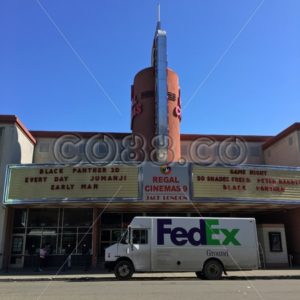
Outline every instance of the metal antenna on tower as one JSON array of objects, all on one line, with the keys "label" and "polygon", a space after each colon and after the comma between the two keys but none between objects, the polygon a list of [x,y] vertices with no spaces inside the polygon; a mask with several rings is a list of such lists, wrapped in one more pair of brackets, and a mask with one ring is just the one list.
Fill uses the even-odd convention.
[{"label": "metal antenna on tower", "polygon": [[160,22],[160,4],[158,4],[158,22]]},{"label": "metal antenna on tower", "polygon": [[157,29],[160,29],[160,4],[158,4],[157,13]]}]

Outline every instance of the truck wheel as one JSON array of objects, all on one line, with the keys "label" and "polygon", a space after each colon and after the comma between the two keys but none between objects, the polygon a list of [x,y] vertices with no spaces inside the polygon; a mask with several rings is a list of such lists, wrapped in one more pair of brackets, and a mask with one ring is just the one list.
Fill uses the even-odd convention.
[{"label": "truck wheel", "polygon": [[117,263],[114,270],[115,275],[118,280],[127,280],[131,278],[133,274],[134,270],[131,262],[125,260]]},{"label": "truck wheel", "polygon": [[222,277],[223,267],[219,261],[215,260],[210,260],[206,262],[203,269],[203,274],[205,279],[212,280],[218,280]]}]

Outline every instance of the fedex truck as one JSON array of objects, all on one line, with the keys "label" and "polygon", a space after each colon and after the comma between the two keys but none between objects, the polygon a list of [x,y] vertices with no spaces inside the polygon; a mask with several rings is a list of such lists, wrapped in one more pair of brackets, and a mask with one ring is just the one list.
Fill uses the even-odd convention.
[{"label": "fedex truck", "polygon": [[134,272],[195,272],[198,278],[218,279],[229,270],[250,270],[259,268],[259,258],[256,225],[255,218],[212,218],[190,217],[134,217],[127,230],[118,243],[112,245],[105,250],[105,265],[108,269],[113,270],[117,279],[124,280],[131,278]]}]

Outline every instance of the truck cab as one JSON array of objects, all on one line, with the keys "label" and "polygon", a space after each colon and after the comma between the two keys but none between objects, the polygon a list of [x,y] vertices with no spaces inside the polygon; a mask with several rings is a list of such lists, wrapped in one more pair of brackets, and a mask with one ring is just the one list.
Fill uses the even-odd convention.
[{"label": "truck cab", "polygon": [[151,233],[150,222],[135,222],[133,221],[117,243],[112,245],[105,249],[105,267],[110,270],[114,270],[115,274],[118,279],[127,279],[131,277],[134,272],[151,272]]}]

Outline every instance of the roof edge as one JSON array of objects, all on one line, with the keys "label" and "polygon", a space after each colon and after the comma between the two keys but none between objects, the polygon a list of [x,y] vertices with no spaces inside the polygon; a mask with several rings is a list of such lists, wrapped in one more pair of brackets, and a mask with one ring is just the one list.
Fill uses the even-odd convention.
[{"label": "roof edge", "polygon": [[300,130],[300,122],[296,122],[269,140],[264,143],[262,147],[263,149],[264,150],[265,150],[271,146],[291,133],[297,130]]},{"label": "roof edge", "polygon": [[224,135],[206,134],[181,134],[181,141],[188,140],[194,140],[200,138],[209,138],[214,139],[218,141],[223,141],[230,138],[240,138],[248,142],[265,142],[270,139],[274,137],[272,136],[266,136],[246,135],[233,135],[235,134],[229,135]]},{"label": "roof edge", "polygon": [[7,124],[16,124],[19,128],[27,137],[33,144],[36,144],[36,140],[33,136],[25,126],[16,115],[0,115],[0,123]]},{"label": "roof edge", "polygon": [[109,135],[118,138],[122,138],[126,136],[131,134],[130,132],[126,133],[122,133],[120,132],[116,133],[110,132],[91,132],[71,131],[37,131],[31,130],[30,133],[36,138],[58,138],[63,136],[64,135],[72,135],[84,138],[89,138],[94,136],[98,134],[107,135]]}]

